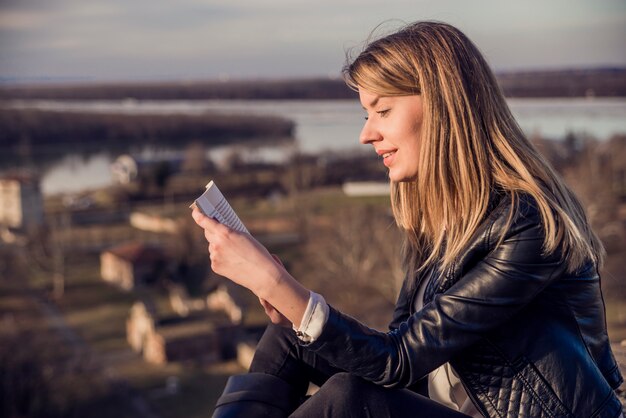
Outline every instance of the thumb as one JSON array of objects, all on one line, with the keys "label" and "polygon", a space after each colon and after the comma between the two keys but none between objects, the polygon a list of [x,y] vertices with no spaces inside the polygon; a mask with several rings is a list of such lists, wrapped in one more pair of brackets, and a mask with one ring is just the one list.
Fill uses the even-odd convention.
[{"label": "thumb", "polygon": [[271,254],[272,257],[279,265],[284,267],[284,265],[282,261],[280,259],[276,254]]}]

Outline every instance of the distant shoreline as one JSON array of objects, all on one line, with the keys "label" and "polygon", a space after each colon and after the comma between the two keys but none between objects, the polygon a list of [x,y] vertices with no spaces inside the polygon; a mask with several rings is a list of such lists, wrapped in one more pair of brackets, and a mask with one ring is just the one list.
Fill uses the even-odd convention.
[{"label": "distant shoreline", "polygon": [[185,142],[198,142],[215,145],[229,144],[235,140],[240,143],[264,140],[268,138],[293,138],[295,123],[290,120],[274,116],[243,115],[211,113],[207,112],[199,115],[169,114],[165,115],[151,114],[132,115],[115,113],[72,112],[31,109],[0,109],[0,149],[7,151],[25,147],[29,148],[47,146],[70,146],[74,144],[123,144],[127,145],[138,144],[144,145],[149,144],[160,145]]},{"label": "distant shoreline", "polygon": [[[40,84],[8,84],[0,85],[0,100],[29,99],[58,100],[254,100],[327,100],[356,98],[356,93],[348,88],[341,79],[319,78],[302,79],[213,81],[115,82],[91,82],[87,81]],[[577,69],[505,72],[495,74],[499,83],[507,97],[561,97],[565,98],[580,97],[626,97],[626,68],[596,68],[594,69]]]}]

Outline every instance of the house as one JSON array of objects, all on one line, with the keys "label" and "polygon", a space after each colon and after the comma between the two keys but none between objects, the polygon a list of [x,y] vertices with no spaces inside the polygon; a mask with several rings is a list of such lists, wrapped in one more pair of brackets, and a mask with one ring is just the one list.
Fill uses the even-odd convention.
[{"label": "house", "polygon": [[151,303],[144,300],[140,302],[135,302],[131,308],[130,315],[126,322],[127,340],[134,351],[139,352],[143,352],[143,347],[147,339],[154,333],[155,327],[155,308]]},{"label": "house", "polygon": [[102,279],[117,285],[125,290],[131,290],[139,286],[153,283],[166,272],[167,264],[167,260],[162,248],[142,243],[133,242],[117,246],[109,249],[101,253],[100,257],[101,267],[101,275]]},{"label": "house", "polygon": [[0,225],[11,228],[26,230],[35,227],[41,226],[44,222],[43,201],[38,179],[36,177],[28,175],[14,175],[0,178]]},{"label": "house", "polygon": [[343,183],[342,188],[343,192],[348,196],[352,197],[375,196],[389,196],[390,192],[390,183],[387,181],[383,182],[377,181],[347,181]]},{"label": "house", "polygon": [[174,219],[161,214],[141,212],[139,211],[135,211],[130,214],[129,222],[131,226],[137,229],[150,232],[174,234],[180,230],[179,223]]},{"label": "house", "polygon": [[173,312],[165,302],[157,303],[144,300],[135,303],[132,308],[126,324],[127,334],[127,339],[133,350],[141,354],[146,361],[157,364],[163,364],[175,361],[186,361],[190,360],[208,362],[218,361],[230,356],[234,349],[237,339],[238,329],[224,313],[206,310],[194,312],[188,316],[182,317]]},{"label": "house", "polygon": [[[243,309],[247,302],[234,294],[237,286],[218,285],[199,298],[190,298],[182,287],[172,283],[168,288],[169,292],[165,293],[154,288],[142,288],[135,292],[139,298],[133,305],[126,323],[127,341],[135,352],[140,353],[147,362],[162,364],[177,361],[200,361],[205,363],[237,358],[243,365],[248,364],[267,322],[248,318],[244,321],[243,314],[244,310],[255,315],[250,309]],[[256,298],[253,305],[257,306]]]},{"label": "house", "polygon": [[182,318],[176,317],[160,319],[154,332],[146,338],[143,350],[143,356],[145,360],[152,363],[163,364],[175,361],[196,360],[207,362],[215,362],[223,360],[226,352],[231,351],[230,347],[235,339],[237,328],[229,322],[227,318],[223,315],[208,312]]},{"label": "house", "polygon": [[209,294],[206,299],[206,305],[208,310],[216,312],[221,311],[225,313],[233,324],[240,324],[243,320],[243,312],[241,304],[237,302],[230,291],[227,286],[223,285],[217,287],[214,291]]}]

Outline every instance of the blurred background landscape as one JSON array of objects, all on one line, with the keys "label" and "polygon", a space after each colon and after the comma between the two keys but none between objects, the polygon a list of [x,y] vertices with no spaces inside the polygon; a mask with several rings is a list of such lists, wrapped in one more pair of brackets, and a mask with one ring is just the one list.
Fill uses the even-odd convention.
[{"label": "blurred background landscape", "polygon": [[313,9],[282,0],[266,0],[253,3],[188,0],[172,3],[157,1],[0,1],[0,417],[207,417],[230,374],[245,372],[267,320],[255,297],[210,272],[204,238],[191,219],[188,206],[213,179],[254,236],[282,259],[289,271],[306,286],[324,295],[330,303],[377,329],[386,330],[402,277],[399,260],[400,236],[391,217],[385,168],[370,148],[357,146],[364,113],[356,96],[339,77],[347,49],[357,48],[378,23],[382,34],[408,21],[434,19],[453,23],[466,33],[486,55],[522,129],[579,195],[609,254],[601,273],[610,336],[621,363],[626,360],[626,291],[623,264],[626,257],[626,13],[626,2],[614,0],[593,4],[582,1],[526,2],[517,6],[488,0],[470,7],[450,1],[398,1],[383,5],[373,1],[318,2]]}]

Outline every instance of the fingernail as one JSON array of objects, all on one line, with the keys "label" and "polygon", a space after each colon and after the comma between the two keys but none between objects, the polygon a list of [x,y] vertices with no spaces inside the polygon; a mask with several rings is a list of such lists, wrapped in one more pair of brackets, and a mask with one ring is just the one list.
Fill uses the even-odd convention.
[{"label": "fingernail", "polygon": [[194,209],[197,208],[196,202],[194,201],[189,207],[190,209]]}]

